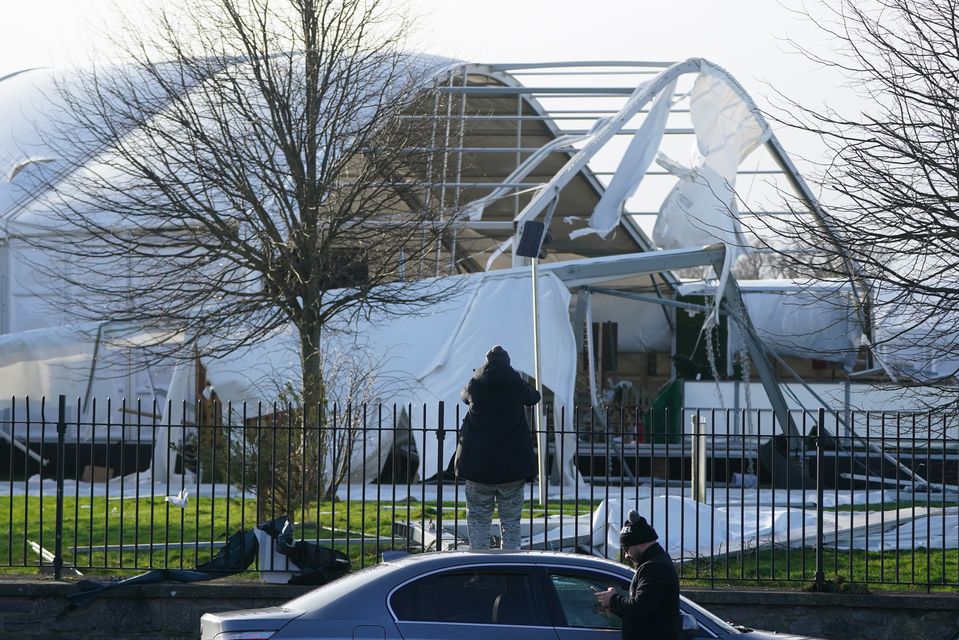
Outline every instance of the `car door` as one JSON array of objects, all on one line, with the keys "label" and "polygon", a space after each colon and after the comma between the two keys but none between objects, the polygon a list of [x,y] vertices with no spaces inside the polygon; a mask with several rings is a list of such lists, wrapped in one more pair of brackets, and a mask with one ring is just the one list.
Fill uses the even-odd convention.
[{"label": "car door", "polygon": [[[613,640],[621,637],[621,619],[615,614],[600,607],[596,601],[594,593],[612,587],[624,595],[628,594],[629,582],[626,578],[611,573],[563,567],[546,567],[547,603],[552,612],[558,640]],[[692,624],[690,629],[682,634],[683,639],[716,639],[716,635],[704,627]],[[698,620],[699,616],[681,606],[681,611]]]},{"label": "car door", "polygon": [[629,583],[623,579],[614,575],[567,568],[549,567],[546,572],[548,583],[547,591],[554,615],[554,621],[558,640],[618,640],[621,636],[621,619],[611,612],[600,607],[594,595],[595,591],[604,591],[611,586],[621,593],[628,593]]},{"label": "car door", "polygon": [[403,640],[490,640],[494,638],[507,638],[519,640],[558,640],[542,595],[533,585],[538,583],[531,571],[520,566],[484,566],[444,570],[418,577],[398,587],[389,595],[389,607]]}]

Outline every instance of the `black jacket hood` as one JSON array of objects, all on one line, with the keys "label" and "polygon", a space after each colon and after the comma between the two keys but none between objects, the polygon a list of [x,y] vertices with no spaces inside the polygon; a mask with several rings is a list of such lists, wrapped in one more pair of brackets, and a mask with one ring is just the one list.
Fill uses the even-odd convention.
[{"label": "black jacket hood", "polygon": [[472,378],[478,382],[492,388],[501,388],[515,385],[520,378],[518,373],[507,363],[499,360],[495,360],[485,363],[480,367],[475,369]]}]

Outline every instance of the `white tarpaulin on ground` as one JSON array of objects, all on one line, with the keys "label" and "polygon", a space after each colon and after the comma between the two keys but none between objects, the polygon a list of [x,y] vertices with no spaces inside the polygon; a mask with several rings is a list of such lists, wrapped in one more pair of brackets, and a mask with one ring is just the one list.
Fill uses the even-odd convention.
[{"label": "white tarpaulin on ground", "polygon": [[[456,417],[464,415],[459,393],[492,345],[501,344],[510,354],[512,367],[532,377],[533,372],[531,280],[528,270],[516,269],[458,276],[437,281],[440,286],[458,285],[458,293],[414,315],[395,316],[380,314],[350,322],[336,321],[324,329],[323,347],[326,373],[344,358],[360,355],[364,366],[370,366],[376,379],[368,401],[413,405],[410,418],[420,462],[420,478],[435,476],[438,466],[437,414],[439,401],[445,401],[444,429],[452,431]],[[221,359],[205,362],[208,378],[221,401],[255,407],[257,402],[273,402],[282,383],[299,381],[300,371],[297,336],[291,328],[259,344]],[[572,407],[577,353],[568,313],[570,294],[558,277],[548,273],[539,275],[541,368],[544,386],[555,394],[555,410]],[[572,460],[575,444],[568,442],[560,450],[567,452],[562,469],[566,483],[576,480]],[[444,440],[443,465],[448,464],[456,449],[453,437]],[[344,390],[344,382],[330,379],[331,397]]]},{"label": "white tarpaulin on ground", "polygon": [[593,514],[593,547],[602,547],[608,557],[618,558],[620,553],[619,532],[629,510],[635,509],[649,521],[659,536],[659,542],[675,560],[728,552],[772,542],[801,541],[803,536],[796,531],[816,531],[815,511],[759,506],[714,506],[678,496],[658,496],[628,502],[612,499],[603,502]]},{"label": "white tarpaulin on ground", "polygon": [[[797,499],[790,506],[786,501],[770,504],[744,504],[716,501],[715,505],[678,496],[657,496],[625,501],[611,498],[602,502],[592,514],[592,546],[594,551],[617,560],[620,556],[619,531],[630,509],[635,509],[649,521],[659,536],[659,542],[674,560],[726,554],[773,544],[785,546],[813,546],[817,527],[816,509]],[[955,507],[928,511],[923,508],[903,509],[893,512],[850,512],[824,511],[823,522],[826,546],[847,549],[887,550],[920,548],[937,549],[954,549],[959,547],[959,516]]]}]

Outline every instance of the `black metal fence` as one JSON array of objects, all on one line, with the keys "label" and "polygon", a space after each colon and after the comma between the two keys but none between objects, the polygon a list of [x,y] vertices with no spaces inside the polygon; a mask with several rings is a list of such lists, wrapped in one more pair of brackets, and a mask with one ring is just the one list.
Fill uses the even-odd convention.
[{"label": "black metal fence", "polygon": [[[232,533],[287,514],[299,539],[346,551],[356,567],[372,563],[386,550],[415,551],[462,548],[467,543],[465,490],[451,463],[463,406],[330,405],[321,424],[306,424],[294,406],[237,406],[208,403],[179,407],[118,403],[70,403],[61,397],[56,405],[14,399],[0,414],[0,523],[0,565],[10,571],[112,573],[162,568],[190,569],[213,557]],[[634,507],[650,519],[686,581],[707,585],[816,583],[823,589],[840,582],[936,589],[959,586],[959,443],[955,415],[794,412],[794,429],[782,429],[769,411],[693,410],[657,415],[635,408],[598,411],[579,406],[568,412],[547,410],[538,440],[547,483],[530,483],[522,521],[524,546],[619,557],[618,530],[626,511]],[[253,568],[267,574],[290,570],[264,549]]]}]

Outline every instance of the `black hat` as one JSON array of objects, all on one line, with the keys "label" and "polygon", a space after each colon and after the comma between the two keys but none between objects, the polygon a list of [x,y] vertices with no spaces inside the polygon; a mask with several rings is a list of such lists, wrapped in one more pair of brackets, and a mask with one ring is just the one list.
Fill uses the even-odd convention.
[{"label": "black hat", "polygon": [[485,357],[488,364],[494,361],[501,361],[508,365],[510,362],[510,357],[504,348],[499,345],[495,345],[487,352]]},{"label": "black hat", "polygon": [[621,547],[625,549],[630,546],[654,541],[658,539],[658,535],[655,531],[641,515],[636,510],[630,510],[621,530],[620,535],[620,541]]}]

